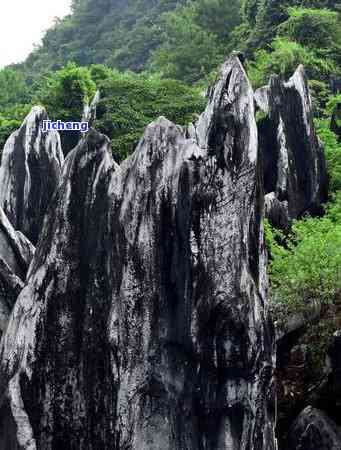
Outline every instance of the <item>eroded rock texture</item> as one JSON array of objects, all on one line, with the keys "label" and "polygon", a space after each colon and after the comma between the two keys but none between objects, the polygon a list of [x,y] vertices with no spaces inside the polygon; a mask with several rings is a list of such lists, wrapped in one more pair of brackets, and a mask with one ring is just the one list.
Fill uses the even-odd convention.
[{"label": "eroded rock texture", "polygon": [[36,243],[43,224],[45,213],[60,179],[62,166],[64,159],[61,148],[59,135],[57,131],[42,132],[42,122],[47,119],[46,111],[41,107],[34,107],[26,118],[21,128],[12,134],[6,143],[3,151],[0,169],[0,205],[15,229],[21,231],[31,242]]},{"label": "eroded rock texture", "polygon": [[285,227],[294,219],[306,212],[317,213],[321,212],[321,204],[327,200],[327,180],[324,155],[323,150],[314,130],[311,100],[303,67],[301,65],[287,82],[282,82],[279,76],[272,76],[268,85],[255,91],[255,103],[264,116],[259,121],[259,142],[263,157],[265,194],[266,192],[265,202],[266,214],[275,225]]},{"label": "eroded rock texture", "polygon": [[110,194],[109,184],[114,165],[109,155],[110,145],[108,138],[91,132],[86,141],[69,154],[64,167],[62,183],[59,187],[48,215],[33,264],[28,275],[28,282],[18,299],[2,343],[3,369],[0,380],[8,379],[7,388],[2,382],[1,389],[8,389],[0,416],[2,420],[3,433],[0,440],[0,448],[13,449],[12,441],[14,435],[20,449],[115,449],[116,381],[112,368],[108,324],[112,295],[112,272],[116,263],[109,260],[114,245],[109,228]]},{"label": "eroded rock texture", "polygon": [[237,57],[233,57],[224,66],[205,112],[191,130],[191,136],[163,117],[149,125],[134,154],[119,167],[112,160],[109,141],[92,130],[67,157],[61,182],[49,210],[26,285],[18,299],[1,343],[0,402],[0,449],[85,449],[188,450],[239,449],[270,450],[275,448],[273,375],[274,334],[268,319],[264,240],[261,224],[263,205],[252,88]]},{"label": "eroded rock texture", "polygon": [[339,450],[341,447],[341,429],[330,419],[324,414],[324,412],[309,406],[303,410],[294,423],[290,431],[286,448],[288,450]]},{"label": "eroded rock texture", "polygon": [[15,231],[1,208],[0,209],[0,338],[7,325],[10,313],[14,305],[17,298],[23,287],[29,265],[33,257],[34,251],[34,247],[25,237],[22,233]]}]

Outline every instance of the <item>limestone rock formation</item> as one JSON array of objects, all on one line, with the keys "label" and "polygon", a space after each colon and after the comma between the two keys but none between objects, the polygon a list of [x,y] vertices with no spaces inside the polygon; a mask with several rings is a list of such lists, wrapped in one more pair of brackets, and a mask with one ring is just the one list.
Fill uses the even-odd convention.
[{"label": "limestone rock formation", "polygon": [[55,131],[43,132],[42,127],[43,120],[47,120],[47,115],[45,109],[41,107],[34,107],[26,118],[21,128],[11,135],[5,145],[2,156],[0,170],[0,205],[15,229],[21,231],[31,242],[36,243],[41,230],[45,214],[55,190],[60,180],[62,166],[64,159],[61,149],[59,134]]},{"label": "limestone rock formation", "polygon": [[274,427],[274,392],[273,381],[274,333],[268,318],[266,260],[262,226],[263,202],[252,89],[238,57],[232,57],[222,68],[221,75],[205,111],[191,130],[192,136],[166,119],[160,118],[148,126],[134,154],[119,167],[113,162],[108,139],[92,130],[66,158],[62,179],[48,213],[27,282],[14,307],[0,350],[0,448],[52,450],[63,449],[97,450],[106,449],[159,450],[240,449],[271,450],[275,448]]},{"label": "limestone rock formation", "polygon": [[[113,292],[112,277],[116,262],[110,260],[110,254],[115,244],[109,225],[109,213],[112,205],[110,188],[111,176],[115,168],[109,153],[110,147],[108,139],[93,132],[68,157],[64,166],[62,181],[53,200],[53,207],[49,210],[38,248],[28,276],[28,282],[18,299],[2,342],[2,353],[1,394],[7,396],[3,389],[8,389],[8,401],[0,402],[3,406],[0,416],[4,433],[0,438],[0,448],[17,448],[12,442],[24,449],[109,449],[114,447],[116,379],[112,369],[114,361],[109,341],[108,325]],[[8,380],[7,386],[2,382]]]},{"label": "limestone rock formation", "polygon": [[0,338],[7,325],[10,313],[14,305],[16,300],[24,285],[28,268],[34,254],[34,247],[22,234],[14,229],[1,208],[0,209]]},{"label": "limestone rock formation", "polygon": [[327,417],[323,411],[308,406],[308,407],[303,410],[296,420],[291,429],[289,435],[286,448],[288,450],[339,450],[341,447],[341,429],[332,420]]},{"label": "limestone rock formation", "polygon": [[275,225],[286,227],[291,221],[306,212],[317,213],[321,212],[321,204],[327,200],[327,177],[323,150],[314,130],[311,99],[303,67],[299,66],[295,73],[287,82],[283,82],[279,76],[272,76],[268,85],[259,89],[255,92],[255,102],[262,116],[259,121],[259,143],[263,158],[266,214]]}]

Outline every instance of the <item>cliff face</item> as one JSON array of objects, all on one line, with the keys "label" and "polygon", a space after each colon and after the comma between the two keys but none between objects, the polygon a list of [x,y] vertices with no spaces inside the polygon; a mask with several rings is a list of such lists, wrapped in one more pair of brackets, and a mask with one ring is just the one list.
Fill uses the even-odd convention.
[{"label": "cliff face", "polygon": [[108,139],[92,130],[66,158],[61,179],[47,214],[36,252],[27,277],[27,282],[17,300],[1,345],[0,388],[0,448],[13,449],[193,449],[275,449],[273,372],[274,336],[268,316],[266,262],[262,228],[263,200],[253,93],[239,58],[233,57],[224,65],[205,112],[188,132],[161,117],[149,125],[134,154],[119,167],[112,161]]},{"label": "cliff face", "polygon": [[311,99],[303,67],[301,65],[287,82],[282,82],[278,76],[272,76],[268,85],[255,91],[255,99],[258,109],[265,115],[259,122],[259,143],[263,158],[264,179],[266,214],[275,225],[285,227],[294,219],[307,212],[314,213],[320,213],[322,203],[326,202],[328,189],[324,153],[314,129]]},{"label": "cliff face", "polygon": [[12,134],[6,143],[3,151],[0,169],[0,205],[16,230],[20,230],[35,244],[38,239],[42,227],[44,216],[53,194],[60,180],[61,170],[64,159],[61,147],[59,135],[57,131],[42,132],[43,120],[47,120],[46,111],[41,107],[35,107],[26,118],[21,128]]}]

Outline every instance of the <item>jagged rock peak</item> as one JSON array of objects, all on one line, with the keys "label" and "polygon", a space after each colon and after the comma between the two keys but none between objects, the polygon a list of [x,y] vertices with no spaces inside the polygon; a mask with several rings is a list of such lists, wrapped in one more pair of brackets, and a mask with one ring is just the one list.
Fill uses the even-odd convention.
[{"label": "jagged rock peak", "polygon": [[61,148],[59,135],[57,131],[50,131],[43,133],[42,128],[43,120],[47,120],[47,113],[43,107],[36,106],[30,112],[19,129],[10,136],[5,145],[2,156],[0,170],[0,204],[15,229],[24,233],[32,242],[36,243],[43,224],[44,216],[56,188],[59,182],[64,158]]},{"label": "jagged rock peak", "polygon": [[19,447],[49,450],[66,449],[197,450],[201,448],[238,450],[249,447],[259,450],[275,449],[273,368],[274,334],[268,317],[266,263],[262,225],[263,203],[252,90],[238,58],[231,58],[226,64],[206,110],[192,130],[194,138],[188,138],[186,131],[162,117],[148,126],[134,154],[119,166],[112,161],[108,139],[92,130],[66,158],[61,182],[49,210],[27,282],[17,301],[1,345],[0,372],[0,444],[9,450]]},{"label": "jagged rock peak", "polygon": [[318,139],[314,128],[312,106],[308,85],[303,66],[299,66],[292,77],[286,83],[277,75],[272,76],[268,85],[259,89],[255,93],[255,101],[257,108],[266,115],[259,120],[258,126],[260,147],[264,162],[264,177],[266,209],[267,215],[274,224],[285,227],[294,219],[306,212],[315,213],[321,212],[322,204],[327,198],[327,177],[325,159],[323,149]]},{"label": "jagged rock peak", "polygon": [[[207,107],[197,122],[189,131],[191,136],[196,138],[199,146],[215,153],[221,164],[228,167],[239,160],[242,155],[249,158],[254,162],[257,158],[257,129],[255,120],[254,101],[254,94],[252,88],[240,59],[236,56],[231,56],[222,66],[218,80],[215,86],[211,91]],[[247,151],[238,155],[235,150],[234,145],[238,140],[243,141],[247,147]]]}]

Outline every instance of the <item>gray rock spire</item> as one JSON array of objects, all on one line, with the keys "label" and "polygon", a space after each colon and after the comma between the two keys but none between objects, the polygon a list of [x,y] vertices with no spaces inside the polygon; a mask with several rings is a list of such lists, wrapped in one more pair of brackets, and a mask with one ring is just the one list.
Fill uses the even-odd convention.
[{"label": "gray rock spire", "polygon": [[5,145],[2,156],[0,170],[0,204],[14,228],[22,232],[35,244],[41,230],[45,214],[55,190],[60,180],[61,170],[64,159],[61,149],[59,134],[55,131],[42,132],[42,126],[43,120],[47,120],[47,115],[45,109],[41,107],[34,107],[26,118],[20,129],[16,131],[10,136]]},{"label": "gray rock spire", "polygon": [[267,115],[259,121],[259,135],[260,147],[263,156],[266,211],[267,215],[274,224],[285,227],[294,219],[306,212],[317,213],[321,212],[321,204],[327,200],[327,178],[323,148],[316,135],[313,122],[312,105],[306,77],[304,71],[303,66],[299,66],[292,77],[285,83],[277,76],[272,76],[269,85],[257,90],[255,94],[255,100],[257,107]]}]

